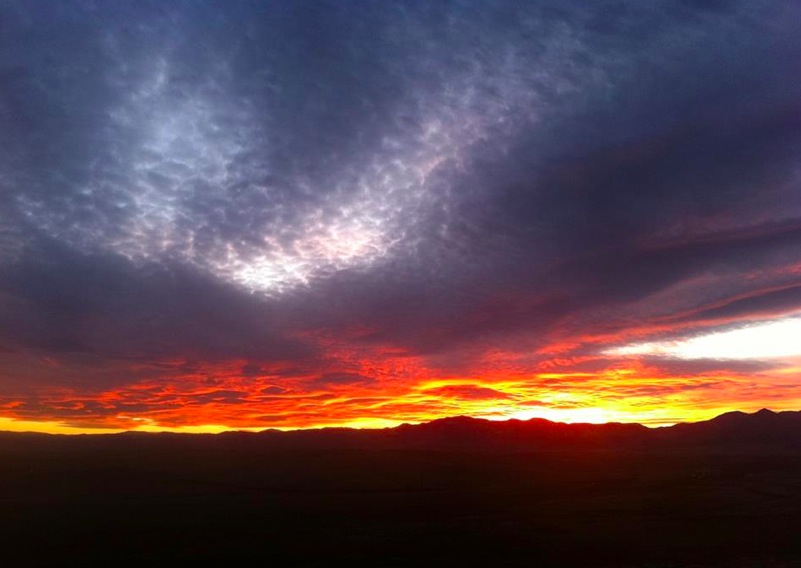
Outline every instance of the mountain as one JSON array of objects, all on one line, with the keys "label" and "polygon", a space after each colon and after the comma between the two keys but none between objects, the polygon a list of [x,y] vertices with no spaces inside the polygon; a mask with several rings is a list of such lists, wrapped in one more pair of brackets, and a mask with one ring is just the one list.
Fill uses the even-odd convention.
[{"label": "mountain", "polygon": [[801,411],[774,412],[766,408],[752,414],[734,411],[724,414],[705,422],[677,424],[656,436],[671,445],[688,446],[735,447],[748,448],[760,447],[771,448],[801,449]]},{"label": "mountain", "polygon": [[679,424],[669,427],[651,429],[639,424],[610,423],[602,424],[564,424],[541,419],[496,421],[459,416],[440,419],[420,424],[404,424],[394,428],[361,430],[345,428],[329,428],[289,431],[267,430],[258,433],[242,432],[215,434],[131,433],[69,436],[23,433],[0,432],[0,447],[94,447],[99,449],[156,447],[160,448],[251,447],[280,450],[317,449],[406,449],[464,451],[509,451],[649,449],[704,448],[719,448],[724,449],[753,448],[801,450],[801,411],[774,412],[766,408],[755,413],[729,412],[707,421]]},{"label": "mountain", "polygon": [[3,565],[33,567],[74,566],[188,566],[197,564],[303,566],[467,566],[615,568],[672,567],[744,568],[757,567],[788,568],[801,566],[801,413],[761,411],[753,414],[731,412],[708,421],[652,429],[636,424],[562,424],[539,419],[499,421],[455,417],[379,430],[335,428],[297,431],[230,432],[214,435],[128,433],[108,435],[57,436],[42,434],[0,433],[0,533],[3,539]]}]

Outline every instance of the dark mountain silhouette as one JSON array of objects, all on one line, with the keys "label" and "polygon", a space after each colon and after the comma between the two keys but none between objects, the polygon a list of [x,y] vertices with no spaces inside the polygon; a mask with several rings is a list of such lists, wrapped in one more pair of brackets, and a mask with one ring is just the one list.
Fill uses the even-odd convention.
[{"label": "dark mountain silhouette", "polygon": [[183,566],[203,564],[325,567],[330,566],[514,566],[610,568],[683,567],[801,568],[801,413],[761,411],[751,414],[732,412],[708,421],[652,429],[636,424],[562,424],[539,419],[502,422],[460,417],[378,430],[329,429],[205,435],[126,433],[110,435],[59,436],[27,433],[0,433],[0,532],[3,566]]},{"label": "dark mountain silhouette", "polygon": [[705,422],[678,424],[659,433],[659,437],[673,445],[708,447],[724,447],[746,449],[752,449],[760,447],[770,448],[801,449],[801,411],[774,412],[766,408],[750,415],[742,412],[729,412]]},{"label": "dark mountain silhouette", "polygon": [[723,414],[710,420],[692,423],[680,423],[670,427],[650,428],[635,423],[573,424],[553,422],[543,419],[495,421],[461,416],[438,419],[423,424],[404,424],[394,428],[378,429],[326,428],[288,431],[266,430],[257,433],[234,431],[218,434],[130,433],[68,436],[28,433],[0,432],[0,445],[33,447],[53,445],[90,446],[101,448],[149,446],[257,446],[284,450],[301,449],[423,449],[481,451],[517,451],[600,449],[673,449],[677,448],[774,449],[801,449],[801,411],[774,412],[766,408],[752,414],[736,411]]}]

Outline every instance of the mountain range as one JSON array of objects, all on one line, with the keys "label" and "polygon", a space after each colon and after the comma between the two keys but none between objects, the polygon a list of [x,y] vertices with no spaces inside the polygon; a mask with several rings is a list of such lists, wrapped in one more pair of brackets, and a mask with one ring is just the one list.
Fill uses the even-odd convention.
[{"label": "mountain range", "polygon": [[649,428],[637,423],[572,424],[553,422],[543,419],[495,421],[462,416],[437,419],[423,424],[405,424],[392,428],[376,429],[326,428],[288,431],[270,430],[255,432],[230,431],[218,434],[191,434],[126,432],[117,434],[83,435],[74,436],[27,433],[0,432],[0,444],[14,446],[113,447],[181,445],[218,447],[224,446],[272,448],[284,450],[299,449],[420,449],[468,451],[607,450],[617,449],[644,450],[706,448],[735,449],[801,450],[801,411],[774,412],[766,408],[752,414],[736,411],[723,414],[707,421],[677,424],[669,427]]}]

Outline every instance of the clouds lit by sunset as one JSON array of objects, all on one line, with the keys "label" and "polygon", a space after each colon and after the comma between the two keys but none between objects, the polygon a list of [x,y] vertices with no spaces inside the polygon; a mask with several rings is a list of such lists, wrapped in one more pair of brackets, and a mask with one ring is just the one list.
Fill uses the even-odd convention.
[{"label": "clouds lit by sunset", "polygon": [[385,426],[457,415],[502,419],[539,417],[570,422],[638,421],[652,426],[708,418],[729,410],[801,409],[801,81],[801,5],[790,0],[622,2],[418,2],[414,1],[120,2],[10,0],[0,10],[0,429],[82,432],[126,429],[195,431],[332,426]]}]

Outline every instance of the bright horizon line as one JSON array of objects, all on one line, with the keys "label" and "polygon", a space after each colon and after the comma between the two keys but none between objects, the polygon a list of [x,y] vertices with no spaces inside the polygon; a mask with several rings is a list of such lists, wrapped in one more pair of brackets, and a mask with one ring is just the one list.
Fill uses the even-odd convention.
[{"label": "bright horizon line", "polygon": [[[670,427],[677,424],[703,422],[731,412],[739,412],[750,414],[765,410],[775,413],[785,412],[789,410],[776,410],[764,407],[754,410],[747,406],[748,410],[734,409],[724,409],[708,412],[706,417],[689,420],[677,420],[673,422],[652,422],[633,420],[617,420],[613,419],[601,421],[561,420],[534,415],[527,417],[511,416],[493,417],[459,414],[437,417],[422,421],[382,419],[366,419],[337,423],[295,427],[232,427],[212,424],[171,427],[164,427],[152,425],[126,429],[120,428],[83,428],[53,421],[29,421],[0,417],[0,434],[15,433],[77,436],[84,435],[103,435],[129,433],[157,434],[161,433],[184,434],[218,434],[236,432],[259,433],[269,431],[291,432],[330,429],[379,430],[396,428],[402,425],[419,425],[450,418],[470,418],[495,422],[524,421],[540,419],[555,423],[568,424],[588,424],[597,425],[618,423],[623,424],[638,424],[651,429]],[[8,428],[9,425],[17,427]]]}]

